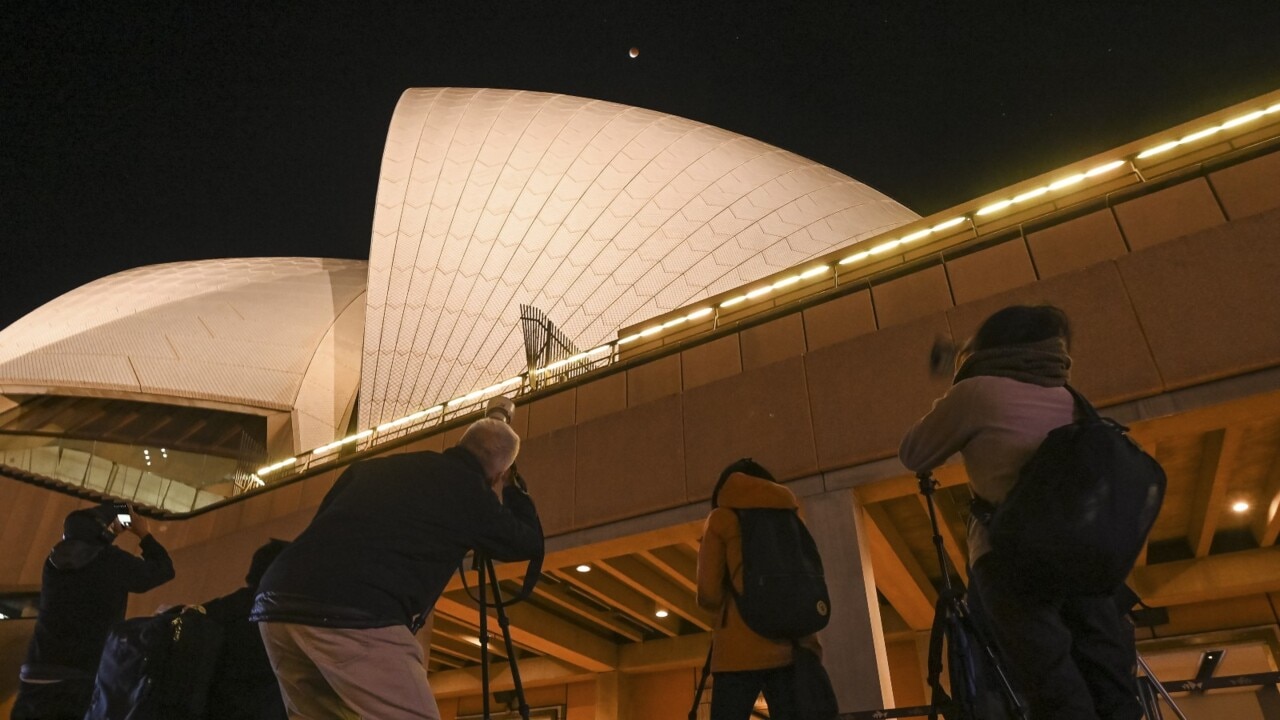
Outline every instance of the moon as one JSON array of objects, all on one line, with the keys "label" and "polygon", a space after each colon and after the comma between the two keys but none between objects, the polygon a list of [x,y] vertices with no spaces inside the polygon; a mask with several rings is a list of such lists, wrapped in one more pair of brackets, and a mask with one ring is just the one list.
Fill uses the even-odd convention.
[{"label": "moon", "polygon": [[640,52],[638,47],[632,47],[629,51],[629,55],[632,59],[637,58]]}]

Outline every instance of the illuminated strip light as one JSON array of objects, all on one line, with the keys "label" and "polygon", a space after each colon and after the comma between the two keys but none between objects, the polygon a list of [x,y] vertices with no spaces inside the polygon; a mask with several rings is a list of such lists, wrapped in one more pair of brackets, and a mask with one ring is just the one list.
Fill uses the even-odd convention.
[{"label": "illuminated strip light", "polygon": [[484,395],[484,390],[477,390],[449,401],[445,403],[446,407],[453,407],[462,404],[475,401]]},{"label": "illuminated strip light", "polygon": [[376,431],[380,433],[408,424],[412,423],[430,414],[439,412],[444,409],[442,405],[437,405],[430,408],[418,411],[407,416],[380,425],[376,427]]},{"label": "illuminated strip light", "polygon": [[1263,110],[1255,111],[1246,114],[1226,121],[1219,125],[1212,126],[1190,134],[1173,141],[1169,141],[1143,151],[1136,156],[1137,159],[1145,159],[1168,151],[1180,146],[1194,142],[1216,134],[1221,131],[1249,123],[1266,115],[1280,112],[1280,102]]},{"label": "illuminated strip light", "polygon": [[281,469],[295,464],[297,460],[295,457],[291,457],[273,464],[257,469],[256,475],[261,476],[266,475]]},{"label": "illuminated strip light", "polygon": [[[719,308],[725,308],[732,307],[748,300],[757,298],[800,282],[826,273],[831,267],[823,265],[808,270],[802,273],[780,279],[769,285],[757,288],[742,295],[731,298],[720,303]],[[702,313],[710,312],[709,309]]]},{"label": "illuminated strip light", "polygon": [[373,429],[367,429],[342,439],[315,449],[310,453],[314,456],[327,454],[345,445],[356,442],[373,434]]},{"label": "illuminated strip light", "polygon": [[1062,178],[1047,185],[1031,189],[1011,198],[999,201],[975,211],[975,216],[983,216],[1003,210],[1013,205],[1040,197],[1052,191],[1057,191],[1077,184],[1087,179],[1102,175],[1125,165],[1125,160],[1113,160],[1093,168],[1087,171]]},{"label": "illuminated strip light", "polygon": [[[534,373],[545,373],[552,372],[567,365],[576,363],[603,352],[611,350],[610,345],[602,345],[585,352],[579,353],[564,359],[535,370]],[[493,386],[485,391],[499,389],[507,383]]]},{"label": "illuminated strip light", "polygon": [[867,250],[859,252],[841,259],[837,264],[841,265],[848,265],[888,251],[897,247],[926,237],[932,234],[941,232],[961,224],[967,219],[963,216],[959,216],[947,220],[928,228],[921,229],[906,235],[901,238],[887,241]]},{"label": "illuminated strip light", "polygon": [[[714,312],[713,307],[696,310],[686,315],[669,320],[659,325],[652,326],[632,335],[621,338],[615,342],[617,346],[625,345],[640,339],[652,336],[664,330],[692,321],[702,318]],[[612,349],[610,345],[604,345],[586,353],[593,354],[599,351]],[[572,362],[572,359],[562,362]]]}]

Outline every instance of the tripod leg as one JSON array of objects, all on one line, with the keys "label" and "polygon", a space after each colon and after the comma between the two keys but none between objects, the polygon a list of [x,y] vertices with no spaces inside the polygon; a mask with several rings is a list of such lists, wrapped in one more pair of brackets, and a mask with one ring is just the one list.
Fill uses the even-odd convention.
[{"label": "tripod leg", "polygon": [[488,644],[489,640],[486,587],[486,580],[484,576],[484,567],[488,566],[489,561],[484,559],[481,566],[477,568],[478,577],[479,625],[480,662],[482,671],[482,714],[485,720],[490,719],[490,684]]},{"label": "tripod leg", "polygon": [[[935,634],[941,618],[949,646],[961,648],[960,654],[966,655],[969,663],[973,662],[970,648],[963,637],[966,633],[980,645],[989,665],[996,671],[1006,703],[1017,718],[1027,718],[1027,711],[1012,686],[1005,668],[992,642],[977,627],[970,616],[962,599],[963,587],[958,590],[953,588],[950,577],[949,564],[940,528],[934,497],[938,483],[929,472],[917,473],[920,493],[925,499],[932,532],[932,540],[942,576],[942,587],[939,601],[935,611]],[[953,682],[953,694],[959,694]],[[971,683],[972,673],[967,673],[970,677],[965,681]]]},{"label": "tripod leg", "polygon": [[1160,699],[1156,695],[1156,689],[1152,679],[1145,676],[1138,678],[1138,702],[1142,707],[1142,715],[1144,720],[1165,720],[1165,714],[1160,709]]},{"label": "tripod leg", "polygon": [[1137,663],[1141,667],[1151,684],[1173,711],[1176,716],[1181,720],[1187,720],[1185,715],[1152,671],[1141,654],[1136,654]]},{"label": "tripod leg", "polygon": [[509,628],[509,620],[502,600],[499,583],[491,560],[485,559],[485,567],[489,580],[493,587],[494,595],[494,606],[496,610],[498,620],[503,636],[518,702],[519,712],[523,720],[529,720],[530,714],[530,709],[524,693],[515,650]]}]

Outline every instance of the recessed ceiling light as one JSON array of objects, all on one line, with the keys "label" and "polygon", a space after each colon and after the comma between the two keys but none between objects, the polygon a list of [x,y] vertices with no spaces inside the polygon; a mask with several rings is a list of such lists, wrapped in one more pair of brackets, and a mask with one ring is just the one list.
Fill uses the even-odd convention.
[{"label": "recessed ceiling light", "polygon": [[669,613],[666,609],[659,609],[655,611],[655,616],[659,618],[664,618],[668,617]]},{"label": "recessed ceiling light", "polygon": [[1234,512],[1239,513],[1244,513],[1250,509],[1250,504],[1246,501],[1240,500],[1242,501],[1237,501],[1232,504],[1231,508]]},{"label": "recessed ceiling light", "polygon": [[577,572],[582,573],[586,573],[591,571],[591,566],[586,564],[581,564],[576,567]]}]

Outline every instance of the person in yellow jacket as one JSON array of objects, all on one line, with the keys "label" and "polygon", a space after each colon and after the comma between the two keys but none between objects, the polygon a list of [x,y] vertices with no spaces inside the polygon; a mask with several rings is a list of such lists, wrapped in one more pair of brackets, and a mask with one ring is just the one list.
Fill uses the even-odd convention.
[{"label": "person in yellow jacket", "polygon": [[[771,719],[784,720],[799,717],[795,712],[795,678],[792,641],[766,639],[751,630],[742,619],[733,598],[743,590],[741,531],[734,509],[757,508],[799,509],[797,499],[789,489],[777,483],[766,469],[748,458],[729,465],[722,473],[712,495],[712,511],[705,522],[697,568],[697,598],[699,605],[715,613],[711,667],[714,680],[710,720],[747,720],[757,699],[763,691]],[[808,636],[799,642],[820,654],[816,636]]]}]

